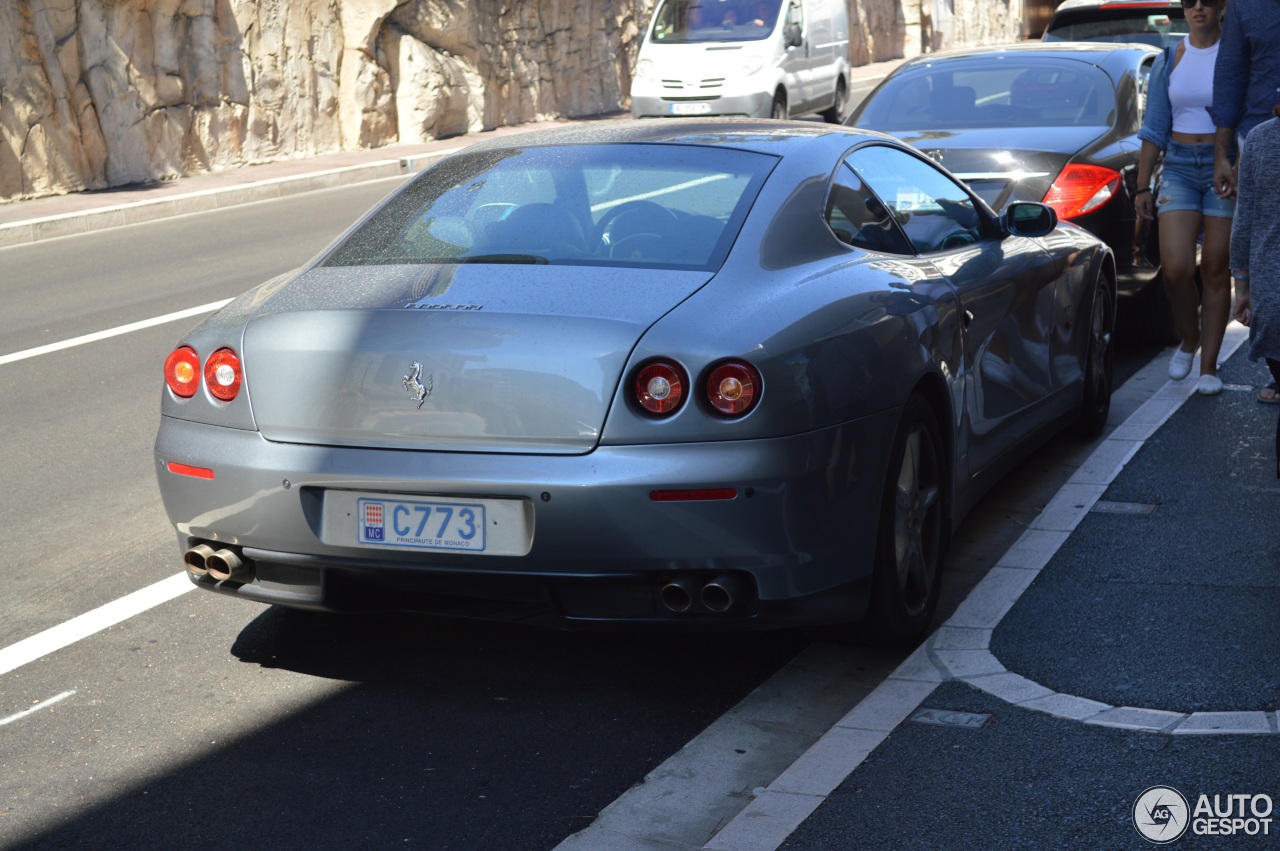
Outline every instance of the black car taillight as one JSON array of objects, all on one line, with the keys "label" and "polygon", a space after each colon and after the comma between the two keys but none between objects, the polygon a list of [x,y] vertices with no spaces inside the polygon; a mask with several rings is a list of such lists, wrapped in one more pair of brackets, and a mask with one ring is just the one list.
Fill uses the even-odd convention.
[{"label": "black car taillight", "polygon": [[1122,177],[1118,171],[1099,166],[1079,164],[1068,164],[1057,177],[1043,199],[1043,203],[1055,209],[1060,219],[1069,219],[1093,212],[1106,205],[1115,195]]}]

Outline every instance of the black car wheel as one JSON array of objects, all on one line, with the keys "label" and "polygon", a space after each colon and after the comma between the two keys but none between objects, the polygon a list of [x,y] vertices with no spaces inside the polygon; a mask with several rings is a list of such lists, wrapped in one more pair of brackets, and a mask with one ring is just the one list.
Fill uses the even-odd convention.
[{"label": "black car wheel", "polygon": [[1094,437],[1100,434],[1105,426],[1110,411],[1114,372],[1114,349],[1113,344],[1114,316],[1114,306],[1109,282],[1104,278],[1099,278],[1095,290],[1084,372],[1083,396],[1077,427],[1079,433],[1087,437]]},{"label": "black car wheel", "polygon": [[937,607],[945,543],[945,528],[948,469],[940,431],[932,409],[920,397],[912,397],[906,405],[893,446],[882,505],[870,606],[861,630],[865,638],[875,644],[912,645],[926,636]]}]

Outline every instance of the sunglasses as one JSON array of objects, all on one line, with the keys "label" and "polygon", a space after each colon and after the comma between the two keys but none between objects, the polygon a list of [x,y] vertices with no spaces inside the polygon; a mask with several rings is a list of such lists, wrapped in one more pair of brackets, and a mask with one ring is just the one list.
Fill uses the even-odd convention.
[{"label": "sunglasses", "polygon": [[1181,5],[1183,9],[1192,9],[1198,1],[1203,6],[1207,8],[1212,8],[1219,5],[1220,0],[1181,0]]}]

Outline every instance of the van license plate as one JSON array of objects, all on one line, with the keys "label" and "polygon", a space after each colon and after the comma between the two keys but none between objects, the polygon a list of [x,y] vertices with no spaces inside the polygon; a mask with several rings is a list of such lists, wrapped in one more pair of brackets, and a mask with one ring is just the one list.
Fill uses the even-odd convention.
[{"label": "van license plate", "polygon": [[699,103],[673,103],[669,105],[670,114],[675,115],[698,115],[711,113],[711,106],[709,103],[697,102]]},{"label": "van license plate", "polygon": [[458,550],[481,552],[485,551],[485,505],[474,503],[361,498],[357,500],[357,529],[359,544],[429,549]]}]

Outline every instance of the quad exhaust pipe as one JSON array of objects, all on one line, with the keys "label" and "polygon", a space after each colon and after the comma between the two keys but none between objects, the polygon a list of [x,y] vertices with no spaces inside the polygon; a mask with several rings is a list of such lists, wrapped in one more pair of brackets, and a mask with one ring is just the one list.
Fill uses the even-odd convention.
[{"label": "quad exhaust pipe", "polygon": [[747,593],[746,583],[738,575],[727,573],[716,575],[709,580],[692,574],[680,574],[666,581],[660,589],[660,601],[671,612],[680,614],[689,612],[697,602],[704,610],[718,614],[729,613],[741,604]]},{"label": "quad exhaust pipe", "polygon": [[234,549],[225,547],[216,550],[209,545],[201,543],[189,548],[183,555],[183,560],[189,574],[197,579],[207,575],[217,581],[231,580],[244,583],[250,580],[254,572],[250,563],[244,559],[242,555]]}]

